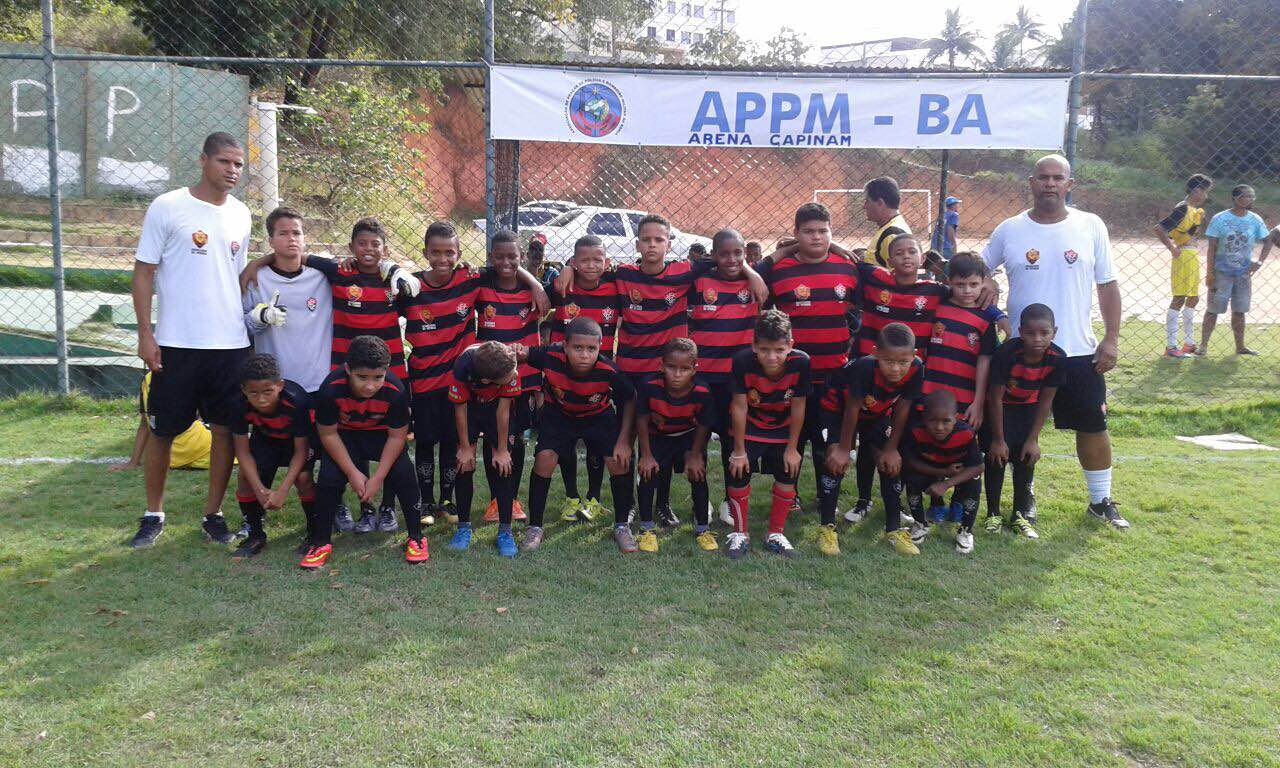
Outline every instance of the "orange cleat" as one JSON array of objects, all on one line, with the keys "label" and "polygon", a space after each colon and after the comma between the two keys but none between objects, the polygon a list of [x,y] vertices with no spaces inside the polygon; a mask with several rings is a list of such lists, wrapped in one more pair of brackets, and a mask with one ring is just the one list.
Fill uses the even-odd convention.
[{"label": "orange cleat", "polygon": [[317,570],[326,564],[328,558],[332,552],[332,544],[326,544],[319,546],[309,546],[299,564],[302,569],[309,570]]},{"label": "orange cleat", "polygon": [[[497,499],[491,499],[485,511],[483,518],[484,522],[497,522],[499,518]],[[513,520],[526,520],[527,516],[519,501],[515,500],[513,504]]]},{"label": "orange cleat", "polygon": [[406,544],[405,557],[406,561],[410,563],[418,563],[427,561],[429,557],[428,545],[425,536],[417,540],[409,539]]}]

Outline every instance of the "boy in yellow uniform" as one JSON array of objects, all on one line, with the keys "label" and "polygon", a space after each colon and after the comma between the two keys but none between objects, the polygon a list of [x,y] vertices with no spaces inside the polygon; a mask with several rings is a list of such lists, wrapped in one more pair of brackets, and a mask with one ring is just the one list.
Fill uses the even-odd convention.
[{"label": "boy in yellow uniform", "polygon": [[[1203,206],[1213,185],[1213,180],[1202,174],[1195,174],[1188,179],[1186,186],[1186,198],[1175,207],[1172,212],[1153,228],[1154,233],[1172,254],[1171,273],[1172,299],[1166,316],[1166,357],[1181,358],[1196,351],[1192,334],[1200,280],[1198,255],[1194,242],[1203,222]],[[1181,316],[1184,344],[1178,345],[1178,331],[1179,318]]]},{"label": "boy in yellow uniform", "polygon": [[[211,435],[207,426],[197,418],[186,430],[173,439],[170,460],[170,469],[182,469],[207,470],[209,466]],[[150,433],[146,420],[148,395],[150,387],[151,372],[147,371],[142,381],[139,397],[140,418],[131,455],[127,462],[110,466],[109,471],[121,471],[140,467]]]}]

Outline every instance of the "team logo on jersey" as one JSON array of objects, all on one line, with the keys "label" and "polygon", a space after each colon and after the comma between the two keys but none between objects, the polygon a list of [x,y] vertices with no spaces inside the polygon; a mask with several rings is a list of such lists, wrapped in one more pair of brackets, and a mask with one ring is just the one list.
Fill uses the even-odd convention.
[{"label": "team logo on jersey", "polygon": [[737,297],[740,302],[745,304],[749,302],[751,298],[751,294],[749,290],[743,289],[737,293]]},{"label": "team logo on jersey", "polygon": [[592,404],[597,404],[602,400],[603,396],[601,393],[594,393],[588,398],[588,402]]},{"label": "team logo on jersey", "polygon": [[356,285],[352,285],[347,287],[347,296],[349,300],[356,301],[360,300],[362,297],[362,290],[360,286]]},{"label": "team logo on jersey", "polygon": [[874,408],[876,404],[876,399],[871,395],[869,394],[864,397],[863,407],[869,410]]},{"label": "team logo on jersey", "polygon": [[978,347],[980,339],[979,335],[975,332],[972,332],[967,335],[967,340],[969,345],[971,349],[975,349]]},{"label": "team logo on jersey", "polygon": [[1069,249],[1064,252],[1064,257],[1065,261],[1069,264],[1073,264],[1077,261],[1078,257],[1078,252]]},{"label": "team logo on jersey", "polygon": [[923,296],[917,296],[914,301],[915,308],[920,311],[924,310],[927,305],[927,298]]},{"label": "team logo on jersey", "polygon": [[747,399],[750,405],[757,406],[761,403],[761,396],[758,390],[753,388],[748,390],[747,395]]},{"label": "team logo on jersey", "polygon": [[566,316],[570,319],[576,318],[580,314],[581,308],[572,302],[564,307]]},{"label": "team logo on jersey", "polygon": [[612,308],[604,308],[601,313],[602,320],[606,322],[611,322],[613,319],[616,311]]},{"label": "team logo on jersey", "polygon": [[625,103],[619,90],[606,80],[592,79],[581,82],[570,94],[565,105],[567,119],[570,125],[581,134],[594,138],[601,138],[614,132],[622,125],[625,115]]},{"label": "team logo on jersey", "polygon": [[449,391],[451,398],[458,399],[461,397],[459,387],[455,384],[450,386]]},{"label": "team logo on jersey", "polygon": [[796,286],[794,294],[798,300],[805,301],[809,299],[811,295],[811,291],[809,287],[803,284]]},{"label": "team logo on jersey", "polygon": [[389,289],[385,291],[386,295],[386,302],[393,302],[395,297],[394,291]]},{"label": "team logo on jersey", "polygon": [[675,292],[668,292],[664,297],[665,302],[670,306],[674,304],[677,298]]},{"label": "team logo on jersey", "polygon": [[208,236],[203,230],[198,230],[191,234],[193,242],[197,248],[202,248],[208,243]]},{"label": "team logo on jersey", "polygon": [[941,322],[936,322],[933,327],[933,340],[940,342],[944,336],[945,332],[945,325]]},{"label": "team logo on jersey", "polygon": [[486,305],[483,311],[484,318],[488,321],[492,321],[496,315],[496,309],[494,305]]},{"label": "team logo on jersey", "polygon": [[713,288],[708,288],[704,290],[703,294],[704,304],[713,305],[717,302],[718,294]]},{"label": "team logo on jersey", "polygon": [[464,302],[460,302],[455,310],[457,314],[461,317],[465,317],[471,310],[470,305]]},{"label": "team logo on jersey", "polygon": [[794,390],[791,388],[787,388],[784,393],[783,397],[784,401],[792,398],[794,394]]},{"label": "team logo on jersey", "polygon": [[629,294],[630,299],[633,304],[640,304],[643,298],[641,292],[637,289],[633,288]]},{"label": "team logo on jersey", "polygon": [[318,299],[315,297],[308,297],[305,303],[308,310],[312,312],[316,311],[318,304]]},{"label": "team logo on jersey", "polygon": [[842,300],[846,297],[847,291],[846,287],[842,284],[835,285],[834,292],[838,299]]},{"label": "team logo on jersey", "polygon": [[237,254],[240,248],[240,243],[233,240],[230,244],[230,251],[233,256]]},{"label": "team logo on jersey", "polygon": [[887,304],[892,300],[892,294],[887,290],[881,290],[879,296],[879,300],[881,304]]},{"label": "team logo on jersey", "polygon": [[421,318],[422,322],[427,323],[433,322],[434,318],[433,314],[428,307],[423,307],[421,310]]},{"label": "team logo on jersey", "polygon": [[1033,264],[1037,262],[1040,256],[1039,251],[1035,249],[1029,249],[1025,254],[1026,261],[1030,264]]},{"label": "team logo on jersey", "polygon": [[528,316],[529,312],[529,308],[527,307],[522,307],[518,314],[522,320]]}]

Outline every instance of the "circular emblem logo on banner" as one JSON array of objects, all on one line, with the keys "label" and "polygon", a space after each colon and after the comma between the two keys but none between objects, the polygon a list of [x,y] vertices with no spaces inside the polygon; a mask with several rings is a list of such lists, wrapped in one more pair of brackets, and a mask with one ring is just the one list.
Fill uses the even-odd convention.
[{"label": "circular emblem logo on banner", "polygon": [[619,90],[612,84],[603,80],[594,79],[582,82],[572,90],[566,101],[566,114],[568,121],[576,131],[588,137],[597,138],[606,136],[614,132],[622,125],[625,115],[625,103]]}]

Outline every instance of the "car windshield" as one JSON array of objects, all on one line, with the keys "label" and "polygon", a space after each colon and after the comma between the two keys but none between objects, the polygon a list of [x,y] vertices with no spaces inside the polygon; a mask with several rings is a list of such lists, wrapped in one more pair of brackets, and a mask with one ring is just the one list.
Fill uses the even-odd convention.
[{"label": "car windshield", "polygon": [[562,227],[567,225],[580,217],[584,212],[580,209],[566,212],[558,216],[547,222],[546,226],[555,227]]}]

